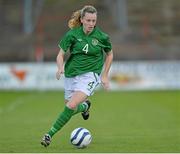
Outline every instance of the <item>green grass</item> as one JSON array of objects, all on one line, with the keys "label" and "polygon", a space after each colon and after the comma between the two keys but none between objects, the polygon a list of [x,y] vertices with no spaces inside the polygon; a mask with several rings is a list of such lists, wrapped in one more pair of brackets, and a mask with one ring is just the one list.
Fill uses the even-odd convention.
[{"label": "green grass", "polygon": [[[91,116],[88,121],[83,121],[80,114],[73,117],[69,123],[59,132],[54,137],[51,145],[47,148],[42,147],[40,144],[41,137],[47,132],[51,125],[55,120],[60,111],[62,111],[64,106],[63,99],[63,92],[53,91],[55,92],[21,91],[17,92],[9,91],[3,92],[2,90],[0,93],[0,153],[7,152],[11,153],[15,152],[20,153],[30,153],[28,152],[36,153],[57,152],[81,153],[102,152],[102,153],[111,152],[121,153],[128,152],[137,152],[141,153],[150,152],[169,152],[171,153],[180,152],[180,91],[156,91],[120,92],[108,92],[98,91],[89,99],[92,101]],[[86,128],[91,131],[93,138],[92,142],[88,148],[84,149],[75,149],[69,142],[69,138],[71,131],[75,128],[81,126]]]}]

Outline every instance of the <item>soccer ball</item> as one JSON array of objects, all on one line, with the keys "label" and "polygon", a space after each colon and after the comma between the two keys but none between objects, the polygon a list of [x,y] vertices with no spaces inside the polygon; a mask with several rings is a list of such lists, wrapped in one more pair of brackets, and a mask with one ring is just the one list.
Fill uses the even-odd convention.
[{"label": "soccer ball", "polygon": [[71,132],[70,139],[70,141],[72,144],[73,145],[77,148],[84,148],[88,146],[91,142],[92,141],[92,137],[90,131],[85,128],[80,127],[75,129]]}]

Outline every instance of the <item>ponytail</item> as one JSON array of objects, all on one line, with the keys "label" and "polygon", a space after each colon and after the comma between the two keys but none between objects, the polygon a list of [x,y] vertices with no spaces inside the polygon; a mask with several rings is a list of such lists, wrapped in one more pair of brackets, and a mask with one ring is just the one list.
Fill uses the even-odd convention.
[{"label": "ponytail", "polygon": [[79,11],[73,12],[73,13],[70,20],[69,19],[68,26],[71,30],[72,29],[81,25],[81,20],[80,22],[81,14],[81,10],[77,10]]}]

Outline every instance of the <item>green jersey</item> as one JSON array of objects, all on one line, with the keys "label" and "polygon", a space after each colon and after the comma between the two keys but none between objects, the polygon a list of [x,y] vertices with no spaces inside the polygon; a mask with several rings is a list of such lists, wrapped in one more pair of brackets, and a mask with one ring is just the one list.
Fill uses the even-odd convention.
[{"label": "green jersey", "polygon": [[89,72],[92,72],[100,74],[101,73],[104,62],[104,52],[110,52],[112,48],[111,44],[109,40],[109,36],[100,30],[99,28],[95,27],[93,31],[88,35],[84,33],[83,28],[82,26],[75,28],[68,31],[59,43],[58,46],[64,50],[64,52],[70,51],[70,56],[66,62],[65,65],[65,77],[74,77],[74,76]]}]

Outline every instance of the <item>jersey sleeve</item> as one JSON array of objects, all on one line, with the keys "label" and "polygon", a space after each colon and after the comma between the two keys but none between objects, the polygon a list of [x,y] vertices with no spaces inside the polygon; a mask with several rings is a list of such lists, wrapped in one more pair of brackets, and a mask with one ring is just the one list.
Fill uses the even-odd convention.
[{"label": "jersey sleeve", "polygon": [[106,37],[103,42],[104,46],[104,51],[106,52],[110,52],[112,49],[112,47],[109,36],[106,36]]},{"label": "jersey sleeve", "polygon": [[60,41],[58,45],[59,48],[63,49],[64,52],[66,52],[71,46],[73,42],[73,37],[71,33],[69,32],[68,31]]}]

